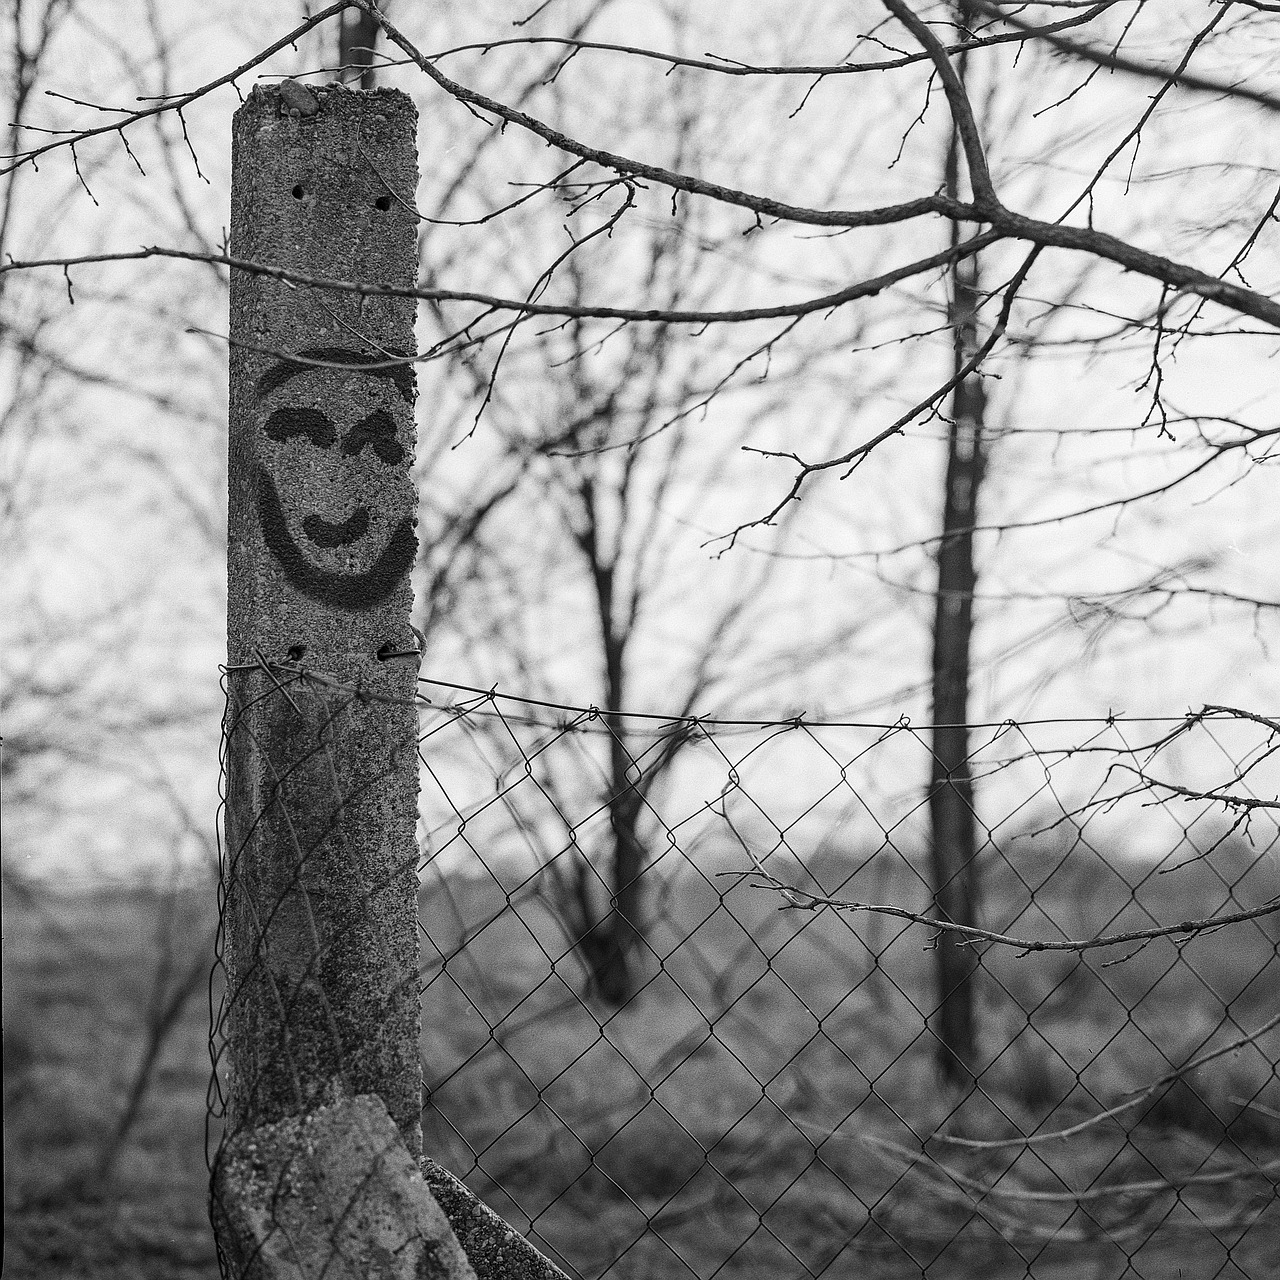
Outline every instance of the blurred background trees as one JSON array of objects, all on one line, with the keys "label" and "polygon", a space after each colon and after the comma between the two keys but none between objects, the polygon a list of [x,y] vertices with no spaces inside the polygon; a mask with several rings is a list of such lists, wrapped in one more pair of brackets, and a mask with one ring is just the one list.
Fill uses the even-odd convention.
[{"label": "blurred background trees", "polygon": [[[437,707],[495,686],[563,708],[589,708],[566,753],[530,752],[496,713],[457,718],[482,790],[525,770],[550,804],[513,787],[503,846],[553,908],[587,994],[632,1018],[666,903],[651,872],[670,852],[664,815],[711,803],[697,737],[670,717],[818,718],[931,727],[929,758],[890,745],[840,764],[839,780],[910,815],[889,835],[858,807],[819,846],[837,893],[863,865],[887,897],[922,890],[939,916],[982,923],[987,902],[1040,891],[1067,837],[1059,830],[1015,867],[1003,851],[1043,817],[1039,792],[1004,808],[1007,778],[974,776],[969,761],[1016,719],[1181,712],[1208,703],[1274,711],[1277,581],[1274,452],[1280,77],[1275,6],[1178,0],[1016,5],[989,0],[764,0],[715,8],[616,0],[408,5],[371,8],[17,0],[3,26],[9,158],[0,170],[0,516],[6,572],[0,638],[5,908],[27,923],[5,939],[37,1015],[5,1026],[6,1100],[25,1164],[14,1185],[32,1213],[113,1178],[148,1188],[156,1266],[208,1265],[199,1128],[206,1084],[201,975],[212,947],[225,569],[226,236],[231,112],[260,75],[403,87],[421,109],[420,266],[417,625],[424,638],[423,687]],[[932,953],[931,1069],[964,1092],[997,1024],[1074,999],[1078,957],[1043,981],[945,942]],[[812,951],[848,991],[873,971],[886,1023],[901,1006],[879,963],[899,924],[878,917],[855,944]],[[751,781],[781,849],[809,802],[802,754]],[[1062,895],[1094,929],[1122,875],[1073,867]],[[1218,984],[1262,987],[1269,940],[1259,932],[1247,965]],[[138,1130],[184,1135],[181,1169],[143,1147]],[[1143,859],[1158,846],[1136,825],[1113,858]],[[1146,988],[1120,969],[1127,1018]],[[433,869],[444,885],[475,869],[457,861]],[[890,840],[911,855],[881,876]],[[50,956],[77,980],[58,989]]]},{"label": "blurred background trees", "polygon": [[[368,12],[271,14],[232,1],[192,14],[151,3],[22,2],[7,27],[10,154],[60,147],[7,167],[0,226],[4,262],[91,256],[158,244],[195,258],[0,271],[4,405],[6,874],[93,880],[210,869],[222,639],[227,136],[237,95],[227,86],[175,108],[179,95],[249,62],[237,84],[288,74],[403,86],[419,100],[423,121],[419,619],[427,676],[602,708],[597,776],[546,779],[549,786],[596,789],[609,829],[555,889],[596,991],[620,1002],[644,913],[636,870],[651,854],[647,790],[669,785],[685,749],[673,739],[639,776],[647,748],[615,711],[933,717],[935,724],[1267,699],[1276,596],[1271,491],[1275,254],[1275,14],[1251,4],[941,5],[752,4],[714,15],[603,0],[546,6],[386,7],[386,15],[444,79],[431,84]],[[968,739],[939,727],[932,776],[893,779],[933,807],[937,909],[955,918],[981,911],[970,870],[983,859],[982,801],[965,778]],[[942,1035],[965,1060],[965,999]],[[1005,208],[976,207],[987,173]]]}]

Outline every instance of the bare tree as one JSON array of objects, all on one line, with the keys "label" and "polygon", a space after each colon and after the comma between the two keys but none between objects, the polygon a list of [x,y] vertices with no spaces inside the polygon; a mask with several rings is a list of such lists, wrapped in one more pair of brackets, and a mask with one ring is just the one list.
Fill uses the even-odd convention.
[{"label": "bare tree", "polygon": [[[2,219],[7,252],[18,190],[41,162],[72,161],[59,176],[76,188],[142,129],[169,129],[160,155],[176,215],[164,229],[171,243],[64,253],[39,247],[0,266],[0,286],[11,294],[19,271],[41,281],[42,308],[96,264],[95,281],[132,260],[194,261],[221,285],[229,270],[274,271],[272,263],[232,263],[177,173],[188,118],[217,88],[244,80],[312,31],[337,28],[340,60],[371,84],[376,43],[477,133],[452,187],[463,188],[486,156],[516,184],[471,223],[503,226],[505,203],[562,213],[566,194],[614,210],[594,230],[643,250],[660,198],[676,206],[668,231],[684,245],[686,275],[701,257],[735,274],[733,287],[701,292],[668,287],[661,273],[626,272],[627,297],[606,270],[582,269],[595,244],[553,248],[545,235],[527,242],[544,257],[533,288],[489,289],[462,256],[441,254],[416,290],[436,324],[439,343],[424,355],[464,368],[485,426],[501,436],[502,473],[482,490],[436,506],[439,536],[424,553],[424,632],[457,607],[460,590],[494,549],[484,530],[517,490],[551,498],[590,593],[599,645],[601,697],[608,712],[622,712],[633,695],[634,622],[645,613],[634,586],[620,586],[624,560],[606,512],[621,505],[632,511],[649,439],[687,442],[675,472],[706,447],[689,436],[687,408],[721,398],[736,382],[705,376],[663,389],[648,419],[634,411],[624,426],[609,380],[664,360],[704,327],[753,333],[737,349],[775,362],[802,348],[820,317],[844,311],[858,318],[848,331],[902,343],[926,339],[929,323],[906,291],[948,283],[950,366],[899,413],[851,418],[869,427],[828,449],[780,414],[784,434],[770,461],[792,466],[792,481],[749,518],[723,522],[730,544],[788,518],[820,477],[846,474],[946,408],[949,458],[941,533],[937,547],[931,684],[935,733],[930,798],[937,907],[945,917],[971,921],[976,910],[972,781],[967,775],[977,538],[1155,500],[1217,460],[1263,456],[1274,428],[1243,416],[1176,413],[1166,402],[1170,355],[1193,344],[1272,331],[1280,316],[1257,261],[1273,233],[1277,194],[1260,155],[1236,166],[1236,212],[1215,223],[1210,185],[1158,128],[1175,101],[1223,120],[1272,118],[1280,102],[1261,60],[1274,46],[1274,14],[1263,5],[1222,4],[1185,32],[1154,24],[1151,5],[1132,5],[1135,35],[1120,23],[1126,6],[913,5],[903,0],[864,5],[854,54],[762,64],[590,37],[607,4],[582,5],[558,32],[553,11],[538,17],[542,25],[430,52],[377,5],[329,6],[195,89],[164,82],[151,101],[50,137],[29,133],[35,60],[73,7],[54,3],[18,16],[12,136]],[[1165,458],[1198,451],[1180,475],[1042,516],[981,524],[979,497],[992,436],[985,378],[1001,353],[1040,342],[1096,355],[1121,342],[1149,351],[1149,428]],[[820,96],[848,86],[901,85],[891,111],[907,162],[883,169],[885,204],[857,203],[831,165],[794,200],[781,199],[771,164],[744,162],[739,186],[708,147],[663,155],[642,131],[611,148],[589,111],[558,112],[554,88],[591,60],[610,60],[638,82],[650,71],[688,83],[738,85],[758,98],[802,84],[794,109],[825,123]],[[972,86],[967,66],[980,53],[1013,73],[1019,56],[1055,87],[1038,111],[1069,113],[1096,91],[1100,72],[1135,89],[1077,150],[1092,166],[1071,191],[1041,156],[1006,152]],[[1156,566],[1146,577],[1107,592],[1068,595],[1066,612],[1110,627],[1174,597],[1270,609],[1266,596],[1207,584],[1218,557]],[[1181,237],[1120,214],[1105,186],[1148,140],[1181,182]],[[973,1052],[969,948],[938,948],[947,1061],[969,1062]],[[502,424],[517,413],[528,353],[562,372],[568,400],[554,411],[576,425],[520,435]],[[631,749],[620,721],[612,721],[611,821],[617,866],[640,857],[644,797],[625,781]],[[11,356],[48,376],[50,318],[24,327],[6,310]],[[726,254],[730,219],[774,244],[774,277]],[[1063,310],[1045,263],[1094,262],[1090,291]],[[628,353],[602,381],[589,356],[613,325]],[[463,65],[477,76],[500,55],[522,58],[519,75],[492,74],[485,92],[449,70]],[[1113,325],[1053,338],[1049,328],[1111,310]],[[623,868],[609,892],[624,922],[640,910],[623,902],[636,877]],[[795,142],[777,111],[765,155]],[[932,161],[910,164],[944,141],[948,156],[941,185]],[[819,271],[809,235],[831,236]],[[814,26],[809,47],[831,44],[830,27]],[[941,233],[926,252],[916,230],[930,224]],[[193,506],[198,499],[189,481],[170,488]],[[1180,421],[1192,434],[1181,442],[1163,439]],[[533,323],[554,326],[534,342],[523,337]],[[599,941],[612,932],[593,918],[587,934]],[[825,282],[805,292],[795,282],[806,273]],[[1141,34],[1149,41],[1141,56],[1125,48]]]},{"label": "bare tree", "polygon": [[[974,595],[977,580],[973,542],[987,451],[985,432],[986,393],[976,360],[978,312],[981,296],[980,256],[954,259],[950,267],[950,321],[953,333],[953,384],[948,429],[941,534],[937,549],[937,580],[932,659],[932,755],[929,794],[933,891],[938,918],[969,926],[977,924],[977,846],[974,792],[969,761],[969,696]],[[953,934],[939,940],[936,949],[940,1072],[951,1083],[964,1083],[974,1068],[976,951]],[[962,141],[954,121],[946,151],[944,189],[948,198],[959,202]],[[963,2],[957,4],[957,30],[963,34],[971,29],[971,14]],[[964,86],[969,54],[963,49],[955,58],[956,77]],[[959,244],[958,225],[952,224],[951,249]]]},{"label": "bare tree", "polygon": [[[394,74],[447,102],[475,139],[452,181],[455,192],[479,173],[480,158],[507,172],[513,195],[469,219],[475,228],[503,224],[505,206],[557,208],[568,171],[616,197],[631,185],[646,198],[619,206],[607,234],[620,241],[654,215],[656,193],[716,225],[706,253],[722,253],[727,227],[772,237],[774,274],[747,267],[729,291],[694,302],[634,275],[631,296],[574,272],[578,251],[548,250],[533,289],[489,290],[460,255],[440,255],[414,292],[435,315],[441,337],[426,359],[470,360],[484,421],[495,423],[504,385],[517,363],[506,342],[531,323],[574,325],[584,352],[612,326],[653,329],[669,345],[708,326],[751,334],[740,346],[775,362],[806,344],[820,317],[847,311],[871,344],[923,342],[930,326],[909,290],[951,279],[950,370],[894,414],[863,412],[858,435],[827,448],[784,418],[770,465],[790,464],[792,480],[748,518],[723,521],[727,547],[771,527],[824,476],[847,475],[949,404],[953,472],[938,550],[939,608],[932,681],[937,740],[931,794],[936,824],[961,833],[934,841],[939,885],[955,886],[944,912],[972,913],[974,894],[956,868],[972,863],[960,815],[971,806],[962,733],[941,727],[966,721],[975,536],[1086,516],[1100,504],[982,527],[976,505],[985,452],[983,369],[1003,352],[1045,339],[1061,313],[1042,304],[1046,264],[1082,259],[1098,265],[1069,315],[1115,314],[1114,331],[1081,331],[1067,341],[1086,354],[1116,343],[1149,344],[1152,430],[1172,422],[1163,382],[1172,351],[1280,324],[1269,289],[1243,276],[1272,232],[1277,194],[1259,155],[1235,167],[1236,213],[1215,227],[1209,185],[1195,166],[1173,163],[1182,209],[1179,237],[1164,228],[1155,245],[1102,198],[1107,184],[1143,145],[1179,160],[1176,143],[1156,136],[1169,106],[1184,103],[1223,119],[1272,117],[1280,105],[1261,60],[1274,45],[1274,17],[1265,6],[1226,4],[1185,34],[1154,22],[1150,5],[1137,4],[1127,28],[1119,0],[1068,10],[1052,4],[1018,7],[982,0],[963,9],[890,0],[859,7],[852,54],[821,57],[835,37],[829,24],[797,22],[794,47],[775,63],[704,55],[591,36],[610,6],[584,3],[565,19],[541,10],[510,34],[485,31],[456,48],[428,50],[375,3],[331,4],[196,87],[163,85],[160,96],[51,136],[14,132],[4,208],[7,228],[18,182],[62,156],[76,185],[109,155],[126,165],[128,139],[168,121],[170,143],[187,142],[187,120],[214,92],[274,66],[312,32],[337,29],[340,59],[370,78],[376,42],[399,64]],[[742,89],[723,118],[765,130],[733,175],[707,150],[655,161],[652,135],[595,139],[617,129],[583,110],[557,117],[553,88],[591,61],[607,61],[640,84],[645,75]],[[1025,65],[1045,83],[1037,113],[1067,119],[1094,93],[1099,71],[1136,88],[1093,133],[1070,140],[1087,175],[1071,193],[1042,153],[1003,154],[972,91],[965,66],[978,53],[1003,60],[1008,77]],[[879,165],[883,204],[859,201],[850,178],[882,155],[864,153],[858,166],[815,163],[782,199],[774,159],[812,122],[838,122],[823,95],[884,85],[902,160]],[[274,264],[231,262],[179,183],[170,182],[185,234],[141,248],[15,253],[0,273],[62,271],[70,282],[144,261],[196,262],[221,281],[229,270],[276,271]],[[427,599],[457,602],[459,583],[474,575],[488,520],[548,457],[517,443],[507,450],[502,480],[442,508],[441,536],[422,567]],[[1243,609],[1269,607],[1264,597],[1203,585],[1203,574],[1163,565],[1143,581],[1085,601],[1078,591],[1066,603],[1075,616],[1114,619],[1139,600],[1236,598]],[[1189,414],[1202,460],[1258,457],[1270,428],[1243,417]],[[578,487],[574,547],[596,576],[596,607],[626,617],[608,577],[609,555],[591,553],[590,485]],[[1171,491],[1178,478],[1107,499],[1116,511]],[[26,44],[17,56],[18,123],[31,115]],[[943,184],[919,157],[944,138],[951,158]],[[615,633],[602,667],[615,688],[627,689]],[[926,251],[918,231],[931,224],[943,233]],[[163,148],[168,173],[185,145]],[[503,348],[509,354],[488,364],[472,357]],[[1140,36],[1150,37],[1142,56],[1125,51]],[[632,821],[620,799],[619,830]],[[376,280],[348,287],[378,292]],[[1156,166],[1151,182],[1173,181]],[[790,94],[791,112],[772,109]],[[957,1024],[956,1045],[972,1038]]]},{"label": "bare tree", "polygon": [[[619,1007],[635,994],[649,922],[645,886],[653,838],[653,801],[692,736],[683,731],[654,736],[629,713],[648,707],[676,718],[709,711],[732,694],[741,700],[768,659],[769,588],[784,561],[766,554],[727,591],[687,593],[690,551],[710,562],[687,527],[700,507],[724,502],[722,477],[739,449],[798,384],[855,335],[841,327],[824,343],[779,358],[766,396],[740,414],[731,409],[733,384],[754,361],[763,366],[786,326],[752,348],[715,339],[688,345],[675,325],[624,326],[602,338],[587,321],[574,317],[525,339],[505,328],[489,354],[471,342],[449,346],[453,331],[433,308],[464,422],[436,425],[424,445],[439,466],[445,459],[431,442],[464,436],[480,402],[486,428],[502,441],[500,466],[488,480],[505,502],[474,505],[466,534],[473,556],[485,528],[490,566],[507,560],[509,581],[536,576],[517,606],[522,626],[499,626],[482,583],[471,584],[460,614],[487,627],[480,652],[487,684],[496,668],[518,672],[522,685],[549,698],[598,701],[602,709],[599,804],[608,814],[607,833],[597,851],[577,846],[570,871],[546,856],[556,901],[597,995]],[[766,236],[743,251],[739,230],[719,231],[696,205],[679,205],[665,218],[652,211],[629,256],[613,248],[608,233],[644,193],[586,168],[558,181],[555,191],[569,236],[559,276],[575,298],[636,278],[662,310],[710,300],[727,290],[745,255],[766,252]],[[675,164],[688,160],[703,144],[707,123],[678,89],[664,102],[654,101],[648,114],[665,122]],[[590,662],[566,687],[553,676],[540,629],[562,639],[578,634]],[[667,649],[660,695],[652,678],[656,632],[682,633]],[[550,581],[561,583],[573,604],[538,604],[538,592]],[[569,814],[574,779],[543,776]],[[429,665],[451,621],[443,617],[426,630]],[[700,421],[715,400],[721,424],[711,444]],[[532,529],[546,530],[546,550],[531,556]],[[765,679],[754,697],[763,708],[773,696]],[[791,521],[788,514],[770,540],[776,549]],[[810,660],[792,649],[793,677]],[[536,220],[526,220],[528,243],[539,243]]]}]

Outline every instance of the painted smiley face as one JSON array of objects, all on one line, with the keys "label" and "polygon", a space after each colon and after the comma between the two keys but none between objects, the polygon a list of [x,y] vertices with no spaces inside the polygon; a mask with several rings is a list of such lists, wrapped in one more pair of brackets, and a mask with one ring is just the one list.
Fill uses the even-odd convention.
[{"label": "painted smiley face", "polygon": [[[286,447],[296,450],[295,441],[318,451],[312,470],[328,480],[318,493],[307,493],[312,509],[300,504],[292,495],[284,501],[269,466],[261,462],[257,469],[258,512],[264,540],[291,584],[302,594],[348,610],[367,610],[392,595],[416,556],[416,539],[411,515],[392,525],[370,508],[388,468],[400,467],[407,455],[397,438],[396,423],[384,405],[368,411],[330,416],[328,404],[306,403],[305,386],[293,380],[331,371],[285,359],[271,365],[256,383],[260,402],[284,401],[266,413],[263,435],[277,447],[264,446],[264,456]],[[412,366],[398,365],[350,375],[391,384],[407,404],[413,404]],[[366,366],[371,357],[341,348],[314,348],[297,353],[301,358],[335,365]],[[347,561],[364,566],[353,571],[330,567],[336,550],[350,547]],[[292,404],[278,392],[294,382]]]}]

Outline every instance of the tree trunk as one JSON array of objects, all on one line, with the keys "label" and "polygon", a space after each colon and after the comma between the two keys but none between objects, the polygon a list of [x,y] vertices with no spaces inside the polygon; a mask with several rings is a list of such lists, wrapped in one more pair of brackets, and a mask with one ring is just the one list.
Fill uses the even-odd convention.
[{"label": "tree trunk", "polygon": [[[975,371],[960,379],[953,391],[935,605],[932,668],[932,765],[929,801],[934,908],[940,919],[975,926],[978,890],[976,867],[976,820],[969,758],[968,707],[975,580],[973,533],[985,463],[985,394],[980,375]],[[964,1087],[971,1082],[975,1058],[975,975],[978,953],[949,932],[939,939],[935,950],[937,979],[935,1023],[938,1066],[944,1081]],[[958,375],[978,347],[976,310],[980,286],[979,263],[975,257],[956,263],[952,270],[951,322],[953,334],[953,374]],[[954,197],[959,187],[959,145],[954,130],[947,158],[946,187]],[[960,54],[958,69],[963,78],[965,55]],[[958,6],[963,24],[966,5]]]},{"label": "tree trunk", "polygon": [[[610,733],[610,788],[608,801],[611,841],[609,876],[612,900],[608,912],[583,939],[583,952],[591,971],[591,988],[610,1005],[621,1006],[634,994],[634,970],[636,949],[643,936],[643,898],[641,877],[646,855],[637,830],[644,801],[630,770],[631,758],[622,716],[608,713],[604,719]],[[607,694],[610,713],[620,709],[625,691],[624,647],[613,634],[605,633]]]},{"label": "tree trunk", "polygon": [[364,11],[353,7],[342,14],[340,29],[339,66],[348,69],[340,74],[345,81],[352,69],[360,68],[358,87],[366,91],[375,87],[374,50],[380,29],[375,19]]},{"label": "tree trunk", "polygon": [[588,969],[590,989],[616,1008],[626,1003],[634,993],[635,954],[643,936],[643,891],[641,879],[646,857],[637,829],[644,802],[634,771],[622,710],[626,699],[626,632],[619,626],[613,562],[602,558],[594,514],[594,494],[590,482],[583,485],[584,508],[589,516],[579,541],[590,563],[595,588],[604,660],[606,711],[604,719],[610,735],[608,810],[610,821],[609,882],[611,891],[609,909],[593,925],[589,870],[583,865],[576,890],[585,931],[578,946]]},{"label": "tree trunk", "polygon": [[643,802],[628,773],[630,758],[619,717],[610,716],[612,789],[609,803],[612,846],[611,880],[613,893],[611,910],[604,923],[608,945],[595,972],[595,982],[600,995],[611,1004],[621,1005],[633,995],[635,955],[643,934],[642,916],[643,904],[641,876],[646,854],[636,831]]}]

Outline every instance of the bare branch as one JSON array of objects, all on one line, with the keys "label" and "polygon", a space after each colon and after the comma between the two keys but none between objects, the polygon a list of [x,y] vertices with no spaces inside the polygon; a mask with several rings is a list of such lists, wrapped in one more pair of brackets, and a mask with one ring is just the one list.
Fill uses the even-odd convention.
[{"label": "bare branch", "polygon": [[387,38],[401,48],[420,69],[451,96],[474,110],[485,112],[509,124],[515,124],[561,150],[624,175],[656,182],[673,190],[699,195],[785,222],[828,227],[862,227],[887,225],[938,212],[959,220],[982,221],[976,206],[952,201],[936,194],[901,204],[861,210],[815,210],[728,187],[584,144],[533,116],[473,90],[447,76],[367,0],[351,0],[376,15]]},{"label": "bare branch", "polygon": [[1181,922],[1177,924],[1081,939],[1048,940],[1019,937],[977,927],[958,924],[888,904],[872,904],[815,894],[787,884],[754,860],[753,871],[725,872],[719,874],[746,879],[755,887],[779,893],[786,901],[786,909],[816,911],[828,908],[841,912],[863,912],[889,916],[924,925],[940,933],[952,933],[975,944],[985,942],[1014,948],[1023,954],[1052,951],[1077,953],[1124,944],[1145,943],[1158,938],[1188,937],[1248,920],[1259,919],[1280,913],[1280,901],[1272,901],[1248,910]]},{"label": "bare branch", "polygon": [[74,148],[88,139],[106,134],[123,134],[123,130],[135,123],[166,112],[177,112],[218,88],[231,83],[282,49],[291,45],[308,32],[349,7],[349,0],[337,0],[233,70],[193,90],[162,101],[153,106],[137,110],[107,125],[75,132],[71,135],[7,157],[13,162],[0,169],[0,177],[26,164],[34,162],[47,153],[66,147]]},{"label": "bare branch", "polygon": [[1059,35],[1046,27],[1036,28],[1030,23],[1007,12],[1004,6],[992,0],[970,0],[974,8],[1005,23],[1031,39],[1042,40],[1061,53],[1108,70],[1119,71],[1146,79],[1156,80],[1182,88],[1249,102],[1274,112],[1280,112],[1280,96],[1237,81],[1231,81],[1198,74],[1182,68],[1165,66],[1147,62],[1081,41]]},{"label": "bare branch", "polygon": [[478,292],[419,287],[397,287],[374,282],[343,281],[311,276],[282,267],[217,254],[152,245],[136,251],[85,255],[0,264],[0,276],[7,272],[42,267],[68,268],[73,266],[163,258],[212,263],[310,288],[369,296],[412,297],[435,302],[447,301],[473,303],[496,310],[560,318],[595,319],[684,324],[737,323],[801,316],[830,310],[861,298],[872,297],[900,282],[931,271],[997,242],[1001,236],[989,231],[947,250],[916,260],[837,291],[795,303],[763,307],[730,309],[694,309],[638,308],[541,302],[508,298]]}]

